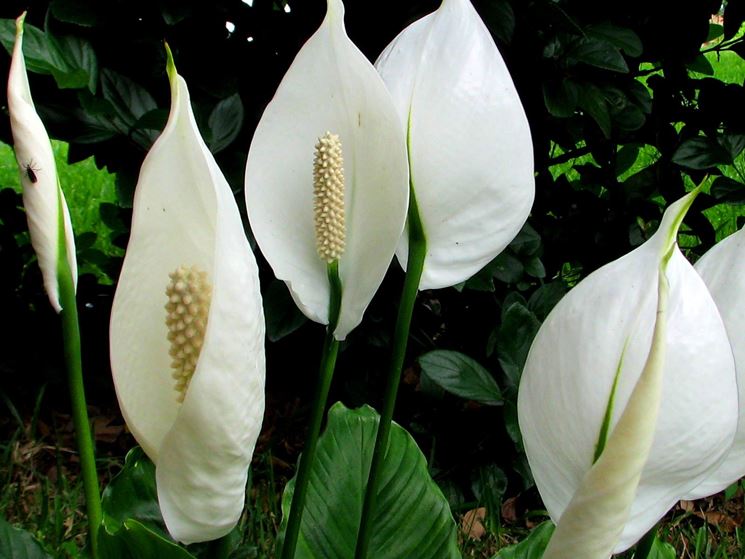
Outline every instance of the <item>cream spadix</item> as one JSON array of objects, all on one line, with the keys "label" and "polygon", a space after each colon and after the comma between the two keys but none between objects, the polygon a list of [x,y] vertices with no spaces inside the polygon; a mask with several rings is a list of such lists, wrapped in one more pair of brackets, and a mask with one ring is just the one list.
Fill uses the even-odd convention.
[{"label": "cream spadix", "polygon": [[131,234],[112,309],[111,328],[111,359],[113,376],[122,413],[135,438],[155,464],[159,504],[169,533],[177,540],[187,543],[217,539],[231,531],[242,513],[248,469],[261,424],[264,407],[264,323],[256,263],[244,233],[239,212],[229,186],[199,134],[185,81],[177,74],[169,53],[168,71],[171,88],[171,110],[166,127],[144,160],[135,193]]},{"label": "cream spadix", "polygon": [[519,421],[531,469],[544,502],[552,518],[558,525],[551,557],[601,558],[628,548],[647,532],[677,500],[704,480],[721,461],[733,440],[737,419],[737,393],[733,359],[722,320],[702,280],[680,252],[675,243],[678,227],[693,199],[693,192],[669,207],[656,233],[642,246],[593,273],[570,291],[550,313],[533,342],[522,376],[518,399]]},{"label": "cream spadix", "polygon": [[16,21],[16,38],[12,55],[7,94],[11,128],[23,192],[23,202],[26,212],[31,242],[36,254],[50,302],[57,312],[61,311],[58,274],[61,256],[66,258],[74,286],[77,281],[77,269],[74,238],[68,208],[59,184],[52,147],[46,130],[35,109],[29,86],[22,46],[25,12]]},{"label": "cream spadix", "polygon": [[[412,189],[426,238],[427,248],[420,289],[439,288],[454,285],[471,277],[508,245],[527,219],[534,197],[533,148],[527,119],[507,68],[488,30],[468,0],[444,0],[437,11],[411,24],[388,45],[375,64],[392,95],[401,119],[402,130],[407,136]],[[405,234],[397,251],[398,260],[406,267],[409,237]]]},{"label": "cream spadix", "polygon": [[344,196],[333,203],[333,213],[340,213],[343,205],[344,249],[338,256],[338,270],[342,292],[339,319],[334,335],[340,341],[358,324],[389,266],[404,226],[408,202],[408,174],[405,141],[398,115],[385,85],[371,64],[347,37],[343,22],[344,8],[341,0],[328,0],[326,15],[320,27],[300,50],[265,111],[254,134],[247,161],[245,189],[249,221],[258,245],[278,278],[285,281],[297,305],[307,318],[328,325],[330,291],[326,256],[334,256],[336,248],[320,259],[316,240],[317,218],[314,208],[314,146],[327,131],[338,137],[343,160]]},{"label": "cream spadix", "polygon": [[698,499],[718,492],[745,475],[745,228],[714,245],[695,265],[696,271],[701,275],[717,305],[726,327],[734,357],[737,374],[739,399],[740,403],[738,425],[734,442],[723,463],[699,486],[684,497],[688,499]]},{"label": "cream spadix", "polygon": [[315,229],[318,255],[323,261],[330,263],[340,258],[344,251],[346,234],[345,220],[343,159],[341,143],[338,135],[327,132],[316,143],[313,173],[314,193]]}]

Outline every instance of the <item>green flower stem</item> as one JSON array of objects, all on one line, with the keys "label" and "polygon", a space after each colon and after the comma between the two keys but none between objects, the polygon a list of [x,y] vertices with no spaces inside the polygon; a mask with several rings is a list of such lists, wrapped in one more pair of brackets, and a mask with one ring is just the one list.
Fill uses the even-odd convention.
[{"label": "green flower stem", "polygon": [[329,323],[325,337],[318,381],[314,398],[314,405],[310,425],[305,444],[300,460],[286,529],[280,555],[281,559],[293,559],[295,551],[305,504],[311,467],[314,461],[320,432],[338,352],[339,343],[334,337],[334,333],[338,320],[341,301],[341,284],[338,271],[338,260],[328,264],[328,274],[330,289]]},{"label": "green flower stem", "polygon": [[406,352],[411,320],[421,278],[426,252],[426,239],[420,218],[413,188],[411,188],[408,216],[409,240],[407,267],[394,333],[392,353],[388,373],[384,402],[376,438],[365,495],[355,552],[355,559],[365,559],[368,551],[377,496],[377,488],[389,440],[392,418]]},{"label": "green flower stem", "polygon": [[656,525],[646,533],[638,542],[634,554],[634,559],[647,559],[650,553],[656,539],[657,529]]},{"label": "green flower stem", "polygon": [[102,520],[102,514],[98,475],[97,475],[91,430],[87,411],[83,380],[79,326],[75,293],[70,267],[67,258],[64,239],[65,235],[61,210],[59,235],[60,241],[58,265],[58,285],[60,301],[62,309],[60,313],[64,346],[64,356],[67,370],[73,421],[79,453],[89,528],[89,539],[93,558],[98,559],[98,530]]}]

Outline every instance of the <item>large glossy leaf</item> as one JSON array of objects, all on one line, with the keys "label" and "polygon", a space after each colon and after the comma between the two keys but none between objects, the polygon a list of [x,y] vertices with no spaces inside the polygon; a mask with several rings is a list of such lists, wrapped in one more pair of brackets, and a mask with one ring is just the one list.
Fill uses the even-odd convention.
[{"label": "large glossy leaf", "polygon": [[698,170],[705,169],[721,164],[730,165],[733,161],[728,151],[723,147],[714,139],[703,137],[695,137],[685,141],[677,148],[672,157],[672,162],[685,167]]},{"label": "large glossy leaf", "polygon": [[422,355],[418,360],[422,370],[423,375],[447,391],[466,399],[473,400],[489,405],[499,405],[503,402],[501,392],[493,377],[486,369],[473,359],[457,351],[435,350]]},{"label": "large glossy leaf", "polygon": [[517,386],[531,345],[541,324],[533,312],[519,302],[516,302],[505,306],[502,313],[502,320],[497,337],[497,351],[500,364],[512,386]]},{"label": "large glossy leaf", "polygon": [[0,559],[51,559],[51,555],[47,554],[38,542],[29,532],[14,527],[2,518],[0,518]]},{"label": "large glossy leaf", "polygon": [[[379,417],[375,410],[367,406],[351,410],[338,403],[329,410],[327,428],[319,440],[315,462],[312,467],[305,511],[303,516],[295,559],[348,559],[354,556],[354,552],[365,488]],[[426,460],[411,436],[402,428],[394,423],[380,481],[377,508],[372,520],[372,537],[368,556],[378,559],[429,558],[443,559],[460,557],[456,540],[456,527],[446,499],[428,473]],[[287,484],[282,501],[283,517],[280,538],[284,532],[295,483],[294,479]]]},{"label": "large glossy leaf", "polygon": [[244,108],[240,97],[237,93],[229,97],[220,101],[214,108],[210,114],[208,121],[209,133],[210,141],[208,141],[211,152],[215,154],[223,150],[234,141],[241,129],[244,119]]},{"label": "large glossy leaf", "polygon": [[155,480],[155,466],[147,457],[140,447],[135,447],[127,454],[123,468],[104,490],[102,497],[102,506],[104,514],[104,525],[112,533],[120,529],[123,525],[126,519],[133,518],[142,522],[151,528],[165,532],[165,528],[158,504]]},{"label": "large glossy leaf", "polygon": [[133,519],[128,519],[123,524],[121,528],[114,533],[110,533],[105,527],[99,531],[99,544],[100,556],[109,559],[195,559],[193,555],[177,544],[151,530],[141,523]]}]

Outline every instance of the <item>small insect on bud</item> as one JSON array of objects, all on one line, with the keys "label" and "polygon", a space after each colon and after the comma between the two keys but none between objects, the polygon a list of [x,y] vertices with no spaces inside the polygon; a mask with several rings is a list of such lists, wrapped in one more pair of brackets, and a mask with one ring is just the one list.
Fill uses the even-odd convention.
[{"label": "small insect on bud", "polygon": [[318,141],[315,147],[314,170],[313,168],[315,225],[317,251],[321,259],[328,263],[338,260],[344,252],[346,232],[345,221],[343,159],[341,141],[338,135],[326,132]]},{"label": "small insect on bud", "polygon": [[30,161],[24,165],[25,170],[28,178],[32,183],[36,184],[38,180],[37,173],[41,170],[33,167],[33,161]]}]

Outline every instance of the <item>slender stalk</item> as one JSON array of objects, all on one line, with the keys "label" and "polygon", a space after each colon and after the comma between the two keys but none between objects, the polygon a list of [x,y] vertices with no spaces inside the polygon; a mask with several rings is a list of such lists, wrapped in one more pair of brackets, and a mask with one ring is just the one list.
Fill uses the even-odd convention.
[{"label": "slender stalk", "polygon": [[656,525],[648,531],[638,542],[634,554],[634,559],[647,559],[650,553],[656,538],[657,530],[657,525]]},{"label": "slender stalk", "polygon": [[[102,513],[98,478],[96,468],[92,437],[86,403],[82,371],[80,336],[75,291],[72,279],[72,275],[65,251],[64,240],[60,242],[58,273],[58,283],[60,302],[63,309],[60,314],[64,346],[64,355],[67,371],[72,410],[72,414],[80,460],[82,478],[86,503],[89,532],[89,539],[93,558],[98,559],[98,529],[102,521]],[[64,239],[63,221],[60,210],[60,239]]]},{"label": "slender stalk", "polygon": [[370,541],[372,523],[377,497],[377,488],[387,449],[395,404],[407,347],[411,319],[421,277],[426,253],[426,239],[420,218],[413,188],[410,188],[410,204],[408,214],[409,240],[407,268],[394,332],[392,352],[388,372],[383,407],[375,442],[356,545],[355,559],[366,559]]},{"label": "slender stalk", "polygon": [[287,526],[285,532],[280,555],[281,559],[292,559],[294,556],[306,499],[311,466],[315,459],[316,450],[338,352],[339,343],[334,337],[334,332],[338,319],[341,300],[341,284],[338,272],[338,260],[328,265],[328,272],[330,287],[330,319],[325,338],[318,379],[314,397],[314,406],[305,445],[300,460],[293,493]]}]

